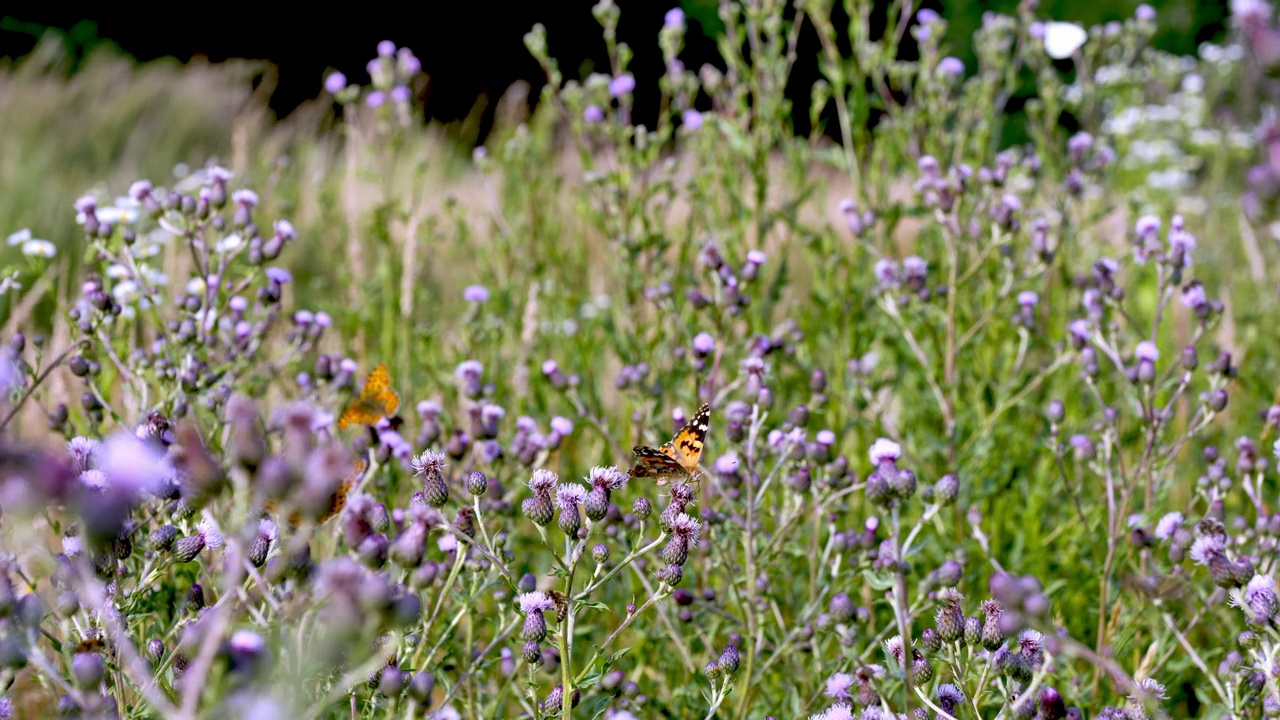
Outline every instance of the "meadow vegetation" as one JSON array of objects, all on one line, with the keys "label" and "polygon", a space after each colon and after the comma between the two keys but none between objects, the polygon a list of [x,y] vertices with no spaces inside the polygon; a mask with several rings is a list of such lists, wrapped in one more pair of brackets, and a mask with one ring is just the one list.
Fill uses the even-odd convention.
[{"label": "meadow vegetation", "polygon": [[[417,99],[428,81],[411,49],[382,43],[367,68],[334,68],[313,102],[281,120],[266,112],[272,69],[251,64],[141,66],[103,51],[70,76],[54,43],[0,72],[0,300],[0,717],[453,718],[1028,718],[1271,717],[1280,713],[1275,455],[1280,454],[1275,196],[1280,187],[1280,125],[1272,105],[1280,40],[1268,3],[1236,2],[1229,35],[1182,58],[1149,47],[1161,19],[1146,5],[1125,21],[1086,29],[1043,16],[1029,0],[1012,16],[988,14],[973,39],[976,67],[950,55],[946,17],[899,2],[882,18],[861,1],[724,2],[720,65],[685,68],[679,53],[688,18],[673,9],[654,41],[666,57],[661,115],[651,127],[632,121],[631,49],[615,40],[621,13],[605,0],[594,7],[611,66],[581,78],[558,66],[541,26],[525,38],[549,79],[530,117],[518,86],[501,100],[497,131],[472,153],[475,123],[424,125]],[[706,402],[712,411],[699,470],[689,482],[629,476],[633,446],[665,443]],[[799,106],[785,92],[803,26],[820,36],[823,78]],[[794,116],[812,120],[811,136],[792,133]]]}]

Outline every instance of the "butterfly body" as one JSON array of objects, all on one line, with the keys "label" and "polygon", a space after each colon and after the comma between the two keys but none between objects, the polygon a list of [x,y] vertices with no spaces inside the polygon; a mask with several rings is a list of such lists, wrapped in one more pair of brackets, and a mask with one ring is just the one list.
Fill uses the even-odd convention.
[{"label": "butterfly body", "polygon": [[709,426],[710,407],[705,403],[686,424],[670,441],[657,448],[637,445],[633,450],[635,461],[630,473],[632,478],[654,478],[660,486],[674,479],[683,482],[694,479],[699,474],[699,463]]},{"label": "butterfly body", "polygon": [[377,365],[369,376],[359,395],[344,411],[337,422],[340,430],[356,424],[372,425],[382,418],[393,414],[399,406],[399,396],[391,387],[391,380],[386,363]]},{"label": "butterfly body", "polygon": [[[323,524],[341,512],[345,507],[347,498],[352,489],[357,485],[368,466],[368,462],[362,458],[358,458],[354,461],[352,471],[345,476],[335,489],[330,506],[322,516],[318,519],[317,524]],[[265,501],[263,508],[270,513],[278,509],[279,503],[273,499]],[[295,511],[291,515],[288,520],[290,525],[295,526],[299,525],[301,521],[301,514]]]}]

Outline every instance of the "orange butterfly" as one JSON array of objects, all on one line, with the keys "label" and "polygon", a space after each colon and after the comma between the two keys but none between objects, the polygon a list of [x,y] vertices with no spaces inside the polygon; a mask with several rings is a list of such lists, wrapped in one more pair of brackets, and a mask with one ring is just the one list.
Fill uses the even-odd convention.
[{"label": "orange butterfly", "polygon": [[684,480],[693,479],[698,470],[700,457],[703,450],[709,426],[710,409],[708,404],[703,404],[694,416],[671,440],[657,449],[645,446],[637,446],[632,450],[636,460],[629,473],[632,478],[656,478],[658,485],[665,485],[673,478]]},{"label": "orange butterfly", "polygon": [[[318,524],[323,524],[341,512],[345,507],[348,494],[356,485],[369,465],[364,458],[357,458],[353,464],[353,471],[345,476],[335,491],[330,507],[318,521]],[[278,501],[271,499],[264,502],[264,509],[269,512],[275,511],[278,506]],[[297,526],[302,518],[298,512],[293,512],[289,519],[289,524]]]},{"label": "orange butterfly", "polygon": [[340,430],[356,424],[372,425],[383,417],[392,415],[398,407],[400,400],[398,395],[391,387],[391,381],[388,369],[385,363],[380,363],[370,374],[358,398],[354,400],[341,415],[338,424]]}]

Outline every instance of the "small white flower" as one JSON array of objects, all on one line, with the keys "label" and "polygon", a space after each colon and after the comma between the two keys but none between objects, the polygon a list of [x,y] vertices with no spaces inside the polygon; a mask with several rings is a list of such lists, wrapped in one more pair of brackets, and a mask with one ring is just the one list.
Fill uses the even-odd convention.
[{"label": "small white flower", "polygon": [[7,239],[7,244],[11,247],[20,245],[33,238],[30,230],[25,228],[9,235]]},{"label": "small white flower", "polygon": [[1045,27],[1044,41],[1046,53],[1055,60],[1065,59],[1073,55],[1087,40],[1087,32],[1080,26],[1072,23],[1056,22],[1046,22]]},{"label": "small white flower", "polygon": [[242,236],[238,234],[232,234],[224,237],[216,244],[215,249],[218,253],[226,253],[235,251],[244,245],[244,240]]},{"label": "small white flower", "polygon": [[56,247],[52,242],[41,239],[31,239],[23,243],[22,248],[22,254],[35,257],[51,258],[56,255]]}]

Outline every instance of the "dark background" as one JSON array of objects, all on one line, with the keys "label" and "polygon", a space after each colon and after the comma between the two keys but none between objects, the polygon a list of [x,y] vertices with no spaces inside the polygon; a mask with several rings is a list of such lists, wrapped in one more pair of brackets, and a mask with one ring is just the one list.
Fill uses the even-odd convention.
[{"label": "dark background", "polygon": [[[96,5],[9,3],[0,17],[0,56],[19,62],[45,32],[57,33],[73,58],[69,71],[91,51],[105,44],[114,46],[141,62],[169,56],[185,61],[200,56],[215,62],[232,58],[267,59],[279,68],[271,107],[281,117],[319,93],[327,70],[340,69],[353,82],[367,82],[365,63],[375,55],[375,44],[385,38],[415,51],[430,79],[425,100],[429,117],[450,122],[468,116],[481,96],[496,100],[513,81],[524,80],[534,85],[528,101],[536,102],[543,73],[524,47],[523,36],[536,22],[546,25],[550,50],[568,79],[608,67],[600,27],[592,15],[593,0],[530,0],[526,2],[449,0],[393,9],[377,3],[344,5],[344,14],[274,9],[270,3],[165,5],[161,3]],[[715,41],[722,28],[716,10],[717,0],[616,0],[622,14],[618,37],[636,52],[630,69],[637,78],[636,121],[650,122],[659,98],[655,80],[663,70],[656,37],[666,11],[679,3],[689,17],[683,61],[692,70],[707,62],[719,64]],[[1183,54],[1193,53],[1201,42],[1222,37],[1227,10],[1225,2],[1154,1],[1161,30],[1154,43],[1159,48]],[[940,11],[949,20],[949,51],[973,67],[974,59],[968,42],[984,11],[1016,12],[1015,1],[929,0],[924,4]],[[1087,25],[1130,17],[1139,2],[1080,3],[1069,0],[1050,0],[1042,3],[1037,15]],[[817,75],[818,44],[811,28],[805,30],[789,93],[802,102]],[[807,113],[796,112],[797,132],[807,132]],[[491,124],[492,101],[481,124],[482,136]]]}]

